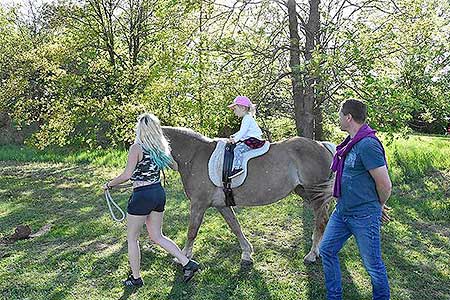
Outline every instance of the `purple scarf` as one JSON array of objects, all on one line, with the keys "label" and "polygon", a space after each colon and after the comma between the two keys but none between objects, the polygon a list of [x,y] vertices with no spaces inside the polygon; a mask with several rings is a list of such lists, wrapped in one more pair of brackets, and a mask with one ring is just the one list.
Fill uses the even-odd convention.
[{"label": "purple scarf", "polygon": [[368,137],[376,139],[380,144],[382,148],[384,157],[385,157],[385,152],[383,146],[375,134],[377,132],[371,128],[365,123],[358,131],[354,137],[352,138],[349,136],[340,144],[336,147],[336,153],[333,158],[333,161],[331,166],[331,170],[336,173],[336,175],[333,192],[333,197],[339,198],[341,194],[341,182],[344,165],[345,158],[348,153],[354,145],[364,138]]}]

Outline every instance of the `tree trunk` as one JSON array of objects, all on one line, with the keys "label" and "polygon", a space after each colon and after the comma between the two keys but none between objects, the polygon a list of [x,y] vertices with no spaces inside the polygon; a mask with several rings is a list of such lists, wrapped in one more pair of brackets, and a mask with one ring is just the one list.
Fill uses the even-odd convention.
[{"label": "tree trunk", "polygon": [[[306,38],[305,45],[305,63],[308,67],[308,62],[311,62],[313,53],[319,40],[320,17],[319,10],[319,6],[320,0],[309,0],[309,14],[308,21],[305,25]],[[314,108],[316,101],[314,87],[316,80],[310,69],[310,71],[306,73],[304,81],[304,115],[302,120],[304,129],[303,136],[314,139]]]},{"label": "tree trunk", "polygon": [[[314,86],[316,80],[313,74],[309,74],[308,69],[303,75],[299,69],[300,61],[299,31],[298,28],[298,18],[296,10],[296,0],[288,0],[287,4],[288,8],[290,40],[290,67],[292,71],[292,78],[291,76],[295,115],[297,134],[306,137],[314,139],[314,132],[315,113],[314,108],[316,101]],[[305,39],[305,46],[304,55],[305,65],[308,66],[308,62],[312,61],[312,55],[319,40],[320,17],[319,10],[319,6],[320,0],[309,0],[310,5],[308,22],[304,25],[306,34]]]},{"label": "tree trunk", "polygon": [[300,61],[300,54],[299,41],[300,39],[298,31],[298,22],[296,8],[296,0],[288,0],[287,4],[288,8],[289,23],[290,41],[290,60],[289,64],[292,72],[291,78],[294,106],[296,126],[297,133],[299,136],[303,134],[303,125],[302,121],[304,114],[304,105],[303,88],[302,84],[301,73],[299,69]]},{"label": "tree trunk", "polygon": [[324,139],[323,134],[323,123],[322,106],[320,105],[316,107],[316,108],[314,111],[314,139],[317,140],[322,140]]}]

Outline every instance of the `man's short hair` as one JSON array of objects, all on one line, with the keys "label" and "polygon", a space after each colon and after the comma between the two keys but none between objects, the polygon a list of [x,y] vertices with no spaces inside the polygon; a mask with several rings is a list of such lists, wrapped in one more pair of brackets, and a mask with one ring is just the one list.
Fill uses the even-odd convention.
[{"label": "man's short hair", "polygon": [[367,105],[361,101],[356,99],[347,99],[341,103],[341,110],[344,115],[346,115],[351,114],[353,119],[358,123],[360,124],[365,123],[365,122],[367,118]]}]

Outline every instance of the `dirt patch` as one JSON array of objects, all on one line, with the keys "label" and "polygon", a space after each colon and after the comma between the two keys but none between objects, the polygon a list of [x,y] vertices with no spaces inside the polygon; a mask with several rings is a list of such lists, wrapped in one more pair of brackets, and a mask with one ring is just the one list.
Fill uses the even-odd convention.
[{"label": "dirt patch", "polygon": [[21,240],[38,237],[50,231],[50,230],[52,226],[51,224],[46,224],[35,233],[34,234],[30,233],[32,232],[30,226],[26,225],[18,225],[15,229],[13,234],[9,236],[5,237],[1,240],[0,241],[1,244],[10,244],[14,243],[19,240]]}]

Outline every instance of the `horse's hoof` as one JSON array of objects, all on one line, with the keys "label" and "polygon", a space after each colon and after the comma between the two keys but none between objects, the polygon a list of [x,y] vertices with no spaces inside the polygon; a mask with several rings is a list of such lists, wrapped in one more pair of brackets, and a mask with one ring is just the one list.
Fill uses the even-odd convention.
[{"label": "horse's hoof", "polygon": [[247,268],[252,266],[253,265],[253,261],[251,260],[246,260],[242,259],[240,263],[241,267],[245,267],[243,268],[247,267]]},{"label": "horse's hoof", "polygon": [[316,255],[312,254],[313,255],[309,254],[305,256],[303,261],[305,265],[310,265],[316,263],[317,259]]}]

